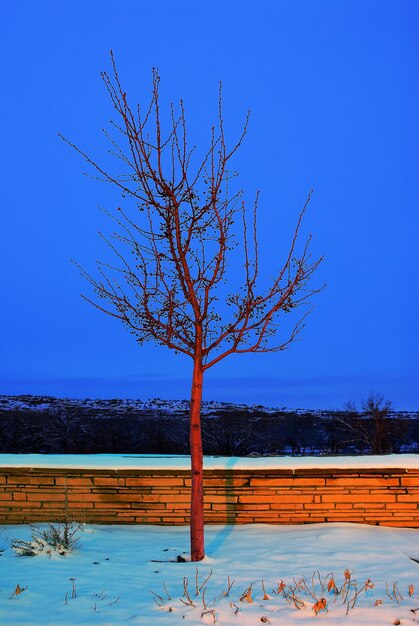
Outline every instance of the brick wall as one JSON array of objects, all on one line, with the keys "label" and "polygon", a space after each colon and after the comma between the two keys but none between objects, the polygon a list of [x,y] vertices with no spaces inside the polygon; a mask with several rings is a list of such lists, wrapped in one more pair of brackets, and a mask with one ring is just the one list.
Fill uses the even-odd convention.
[{"label": "brick wall", "polygon": [[[327,470],[323,469],[289,470],[224,470],[204,471],[205,499],[205,518],[207,523],[272,523],[355,522],[396,526],[419,527],[419,469]],[[22,469],[0,468],[0,524],[63,520],[67,517],[91,523],[122,523],[187,524],[190,487],[189,471],[183,470],[79,470],[26,468]]]}]

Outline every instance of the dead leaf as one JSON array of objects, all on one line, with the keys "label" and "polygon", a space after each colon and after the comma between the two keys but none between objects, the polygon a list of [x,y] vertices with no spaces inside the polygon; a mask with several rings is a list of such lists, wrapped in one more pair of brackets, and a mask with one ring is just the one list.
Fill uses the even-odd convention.
[{"label": "dead leaf", "polygon": [[314,611],[316,615],[321,611],[326,609],[327,602],[325,598],[322,598],[316,602],[313,606],[312,608]]},{"label": "dead leaf", "polygon": [[252,587],[252,585],[249,585],[251,586],[247,588],[241,597],[240,600],[242,602],[252,603],[253,601],[251,593]]},{"label": "dead leaf", "polygon": [[21,594],[21,593],[27,589],[27,587],[22,588],[18,583],[13,593],[10,597],[11,600],[14,596],[17,596]]},{"label": "dead leaf", "polygon": [[286,586],[285,582],[282,580],[278,583],[278,587],[276,591],[277,594],[281,593],[285,588]]}]

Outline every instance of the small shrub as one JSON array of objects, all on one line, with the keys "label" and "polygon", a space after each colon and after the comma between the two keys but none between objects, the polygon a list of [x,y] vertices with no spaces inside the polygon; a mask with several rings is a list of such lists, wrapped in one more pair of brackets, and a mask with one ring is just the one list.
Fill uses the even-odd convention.
[{"label": "small shrub", "polygon": [[77,535],[81,528],[81,524],[76,524],[72,522],[63,522],[65,523],[53,524],[49,523],[46,529],[41,529],[36,526],[31,526],[32,532],[32,541],[27,541],[16,539],[12,539],[11,546],[19,556],[35,556],[44,553],[50,556],[54,553],[65,556],[71,553],[76,547],[79,540]]}]

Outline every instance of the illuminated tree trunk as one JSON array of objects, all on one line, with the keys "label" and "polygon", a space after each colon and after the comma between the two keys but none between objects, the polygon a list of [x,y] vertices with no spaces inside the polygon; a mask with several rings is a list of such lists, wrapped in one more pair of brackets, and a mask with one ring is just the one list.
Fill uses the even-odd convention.
[{"label": "illuminated tree trunk", "polygon": [[199,561],[203,559],[205,555],[204,540],[204,516],[203,493],[203,454],[201,424],[201,409],[203,378],[202,358],[199,354],[194,360],[194,365],[191,394],[190,411],[190,444],[192,484],[191,489],[190,528],[191,561]]}]

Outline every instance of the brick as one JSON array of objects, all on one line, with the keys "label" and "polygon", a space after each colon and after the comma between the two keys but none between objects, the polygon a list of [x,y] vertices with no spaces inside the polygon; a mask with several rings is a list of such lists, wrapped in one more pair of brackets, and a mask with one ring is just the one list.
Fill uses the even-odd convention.
[{"label": "brick", "polygon": [[[414,502],[402,502],[398,501],[396,505],[396,510],[408,510],[406,509],[412,510],[419,509],[418,503]],[[418,511],[418,516],[419,514],[419,510]]]},{"label": "brick", "polygon": [[372,488],[369,491],[370,494],[373,495],[390,494],[395,494],[393,495],[401,494],[405,494],[406,492],[405,488],[399,487],[390,487],[386,490],[381,490]]},{"label": "brick", "polygon": [[[223,495],[226,496],[234,496],[241,492],[246,493],[253,493],[246,490],[242,491],[241,489],[234,488],[224,489],[226,488],[221,489],[217,489],[209,488],[211,489],[204,488],[204,498]],[[186,493],[190,496],[191,491],[182,490],[182,493]]]},{"label": "brick", "polygon": [[[219,502],[221,503],[214,503],[210,504],[212,510],[225,510],[234,511],[238,505],[235,503],[223,503]],[[252,510],[258,510],[269,509],[269,505],[267,504],[260,504],[258,505],[252,505]]]},{"label": "brick", "polygon": [[[348,495],[356,493],[357,494],[371,494],[371,488],[361,487],[357,488],[353,487],[349,488],[344,488],[336,486],[334,487],[330,486],[323,489],[316,490],[316,493],[322,495],[339,494],[344,495]],[[380,490],[379,493],[388,493],[388,490]]]},{"label": "brick", "polygon": [[92,488],[91,487],[93,483],[93,478],[89,478],[85,477],[87,478],[69,478],[67,479],[67,483],[68,487],[75,486],[83,486],[88,488]]},{"label": "brick", "polygon": [[117,487],[125,484],[125,480],[114,477],[93,476],[93,484],[95,485],[102,486],[106,486]]},{"label": "brick", "polygon": [[159,502],[141,503],[137,503],[135,502],[131,504],[131,508],[137,510],[141,509],[153,511],[158,510],[166,510],[168,507],[163,503]]},{"label": "brick", "polygon": [[79,497],[82,498],[88,498],[94,501],[99,501],[116,502],[120,501],[127,500],[126,498],[120,496],[118,493],[114,492],[95,493],[89,492],[81,492],[74,494],[75,498]]},{"label": "brick", "polygon": [[289,489],[284,490],[255,488],[250,488],[246,489],[237,491],[238,494],[251,495],[259,497],[263,496],[265,499],[272,496],[281,495],[285,495],[294,494],[294,491]]},{"label": "brick", "polygon": [[154,502],[158,502],[164,499],[164,496],[160,495],[142,494],[137,494],[128,492],[128,493],[119,494],[121,493],[116,494],[116,497],[122,501],[139,502],[149,503]]},{"label": "brick", "polygon": [[[296,484],[296,478],[287,478],[282,478],[250,478],[250,487],[265,487],[267,488],[287,486],[291,487]],[[324,479],[321,483],[324,484]]]},{"label": "brick", "polygon": [[[286,496],[272,496],[268,499],[270,503],[296,503],[294,504],[302,503],[313,502],[313,495],[300,496],[297,498],[288,495]],[[251,503],[266,502],[267,499],[266,496],[252,495],[239,495],[239,502],[247,502]]]},{"label": "brick", "polygon": [[339,477],[327,479],[326,483],[327,485],[348,486],[357,489],[361,487],[379,487],[386,488],[392,486],[399,486],[399,478],[393,478],[381,477],[377,478],[371,477],[342,478]]},{"label": "brick", "polygon": [[397,502],[414,502],[419,503],[419,492],[414,493],[413,491],[412,493],[404,494],[398,494],[397,497]]},{"label": "brick", "polygon": [[54,484],[58,486],[65,486],[67,482],[67,478],[63,476],[56,476],[54,480]]},{"label": "brick", "polygon": [[13,491],[7,491],[5,492],[0,492],[0,501],[3,500],[11,500],[13,496]]},{"label": "brick", "polygon": [[204,495],[204,499],[206,502],[215,503],[235,503],[239,500],[237,495]]},{"label": "brick", "polygon": [[63,509],[64,511],[65,507],[63,503],[60,507],[60,503],[56,501],[43,501],[42,504],[42,508],[54,508],[62,511]]},{"label": "brick", "polygon": [[303,488],[309,486],[313,487],[318,486],[325,486],[327,480],[323,477],[316,478],[305,476],[296,476],[293,478],[283,478],[267,479],[262,481],[259,479],[251,479],[251,486],[260,484],[264,484],[269,487],[276,486],[289,486],[293,488]]},{"label": "brick", "polygon": [[167,488],[159,487],[151,490],[150,493],[156,494],[164,496],[172,496],[181,495],[186,496],[190,498],[190,492],[191,491],[177,488]]},{"label": "brick", "polygon": [[401,479],[401,485],[407,487],[412,486],[410,487],[415,487],[419,488],[419,473],[415,476],[403,476]]},{"label": "brick", "polygon": [[350,494],[345,493],[343,494],[326,494],[322,495],[322,502],[353,502],[354,504],[362,502],[395,502],[396,496],[391,494],[382,494],[376,495],[364,494],[360,495],[355,492]]},{"label": "brick", "polygon": [[93,500],[92,494],[89,492],[81,493],[83,492],[75,493],[71,491],[68,494],[67,499],[69,503],[70,504],[76,501],[79,502],[92,502]]},{"label": "brick", "polygon": [[190,495],[188,494],[178,494],[174,495],[162,495],[160,496],[160,500],[164,502],[185,503],[189,503],[190,501]]},{"label": "brick", "polygon": [[123,509],[130,508],[130,503],[124,502],[113,502],[105,501],[94,501],[93,504],[95,509],[112,509],[116,508],[116,509],[120,508]]},{"label": "brick", "polygon": [[367,505],[365,500],[360,501],[362,502],[354,503],[353,505],[354,509],[358,509],[360,508],[367,509],[368,511],[380,509],[384,509],[386,507],[386,503],[378,500],[371,502]]},{"label": "brick", "polygon": [[125,482],[127,486],[146,486],[148,485],[153,486],[157,486],[160,484],[165,487],[169,485],[170,486],[183,486],[185,479],[183,478],[164,477],[158,476],[159,477],[141,478],[126,478]]},{"label": "brick", "polygon": [[27,497],[28,501],[64,501],[66,498],[64,493],[44,492],[28,492]]},{"label": "brick", "polygon": [[87,509],[93,509],[93,502],[88,500],[84,501],[76,501],[69,503],[69,504],[68,508],[70,512],[73,509],[78,509],[82,508]]},{"label": "brick", "polygon": [[268,517],[266,516],[261,517],[257,516],[258,517],[244,518],[238,518],[237,523],[242,524],[249,524],[258,523],[273,524],[278,523],[278,518],[271,516]]},{"label": "brick", "polygon": [[[234,478],[225,478],[221,477],[217,478],[207,478],[204,471],[203,485],[204,483],[204,489],[211,488],[217,488],[222,490],[227,489],[231,489],[235,487],[242,487],[249,484],[251,478],[232,477]],[[190,487],[192,482],[191,478],[184,478],[184,485]]]},{"label": "brick", "polygon": [[385,523],[387,524],[385,525],[390,526],[402,527],[413,528],[419,528],[419,520],[408,520],[404,521],[400,520],[394,521],[391,520]]},{"label": "brick", "polygon": [[[304,505],[303,503],[277,502],[273,502],[275,503],[270,502],[268,507],[272,510],[294,510],[303,509]],[[248,507],[253,509],[253,505],[247,505],[250,506]]]},{"label": "brick", "polygon": [[307,510],[334,510],[334,508],[339,508],[348,509],[352,508],[352,504],[350,503],[340,503],[340,507],[336,504],[332,503],[306,503],[308,504],[304,504],[304,509]]},{"label": "brick", "polygon": [[18,476],[13,475],[7,477],[7,484],[14,485],[12,484],[20,485],[24,486],[32,484],[43,485],[54,485],[54,477],[38,476],[26,476],[28,475]]},{"label": "brick", "polygon": [[20,502],[13,501],[12,504],[16,509],[21,508],[37,508],[41,506],[41,501],[37,502],[33,501],[34,502],[22,501],[18,501]]},{"label": "brick", "polygon": [[[150,524],[161,524],[161,517],[145,516],[140,516],[142,517],[135,516],[134,519],[135,523]],[[118,514],[118,519],[119,521],[120,517]]]}]

